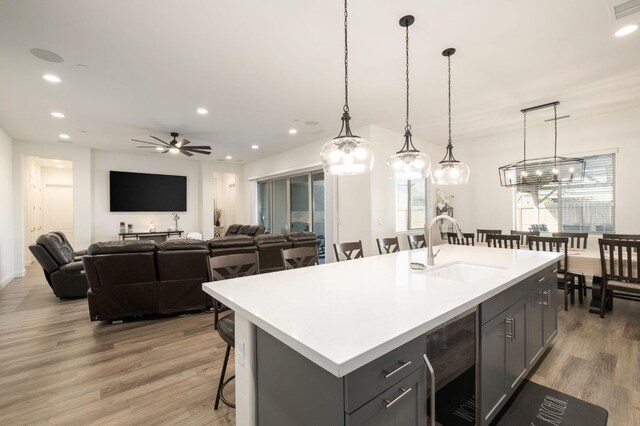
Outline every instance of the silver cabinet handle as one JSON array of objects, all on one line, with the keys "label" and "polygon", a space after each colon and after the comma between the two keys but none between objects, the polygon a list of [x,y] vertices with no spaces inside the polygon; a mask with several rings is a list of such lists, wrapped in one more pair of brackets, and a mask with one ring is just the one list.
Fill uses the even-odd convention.
[{"label": "silver cabinet handle", "polygon": [[406,363],[399,362],[401,365],[394,370],[390,372],[382,372],[385,373],[385,379],[390,377],[392,376],[404,368],[410,365],[411,365],[412,362],[411,361],[407,361]]},{"label": "silver cabinet handle", "polygon": [[559,272],[558,271],[558,268],[557,268],[552,271],[555,273]]},{"label": "silver cabinet handle", "polygon": [[505,318],[505,322],[509,325],[509,329],[507,333],[506,331],[506,337],[510,339],[512,342],[514,339],[514,318],[507,318],[509,317]]},{"label": "silver cabinet handle", "polygon": [[391,401],[384,399],[384,401],[386,404],[385,408],[389,408],[402,398],[412,390],[412,388],[410,388],[406,389],[400,388],[401,394]]},{"label": "silver cabinet handle", "polygon": [[512,320],[512,341],[515,341],[516,339],[516,317],[513,317]]},{"label": "silver cabinet handle", "polygon": [[546,277],[543,277],[539,279],[538,282],[539,283],[543,282],[544,280],[545,282]]},{"label": "silver cabinet handle", "polygon": [[550,291],[545,290],[541,292],[545,297],[546,300],[542,303],[545,306],[549,306],[550,304]]},{"label": "silver cabinet handle", "polygon": [[436,388],[435,377],[435,373],[433,368],[426,354],[422,354],[429,371],[431,379],[431,400],[430,404],[431,408],[431,426],[436,426],[435,400]]}]

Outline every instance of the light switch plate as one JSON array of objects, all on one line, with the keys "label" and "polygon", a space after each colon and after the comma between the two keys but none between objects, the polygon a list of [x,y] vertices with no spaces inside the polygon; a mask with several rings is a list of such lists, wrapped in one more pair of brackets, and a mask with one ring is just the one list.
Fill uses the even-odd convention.
[{"label": "light switch plate", "polygon": [[236,361],[238,365],[243,366],[244,366],[244,343],[239,343],[241,344],[237,344],[235,349],[236,353]]}]

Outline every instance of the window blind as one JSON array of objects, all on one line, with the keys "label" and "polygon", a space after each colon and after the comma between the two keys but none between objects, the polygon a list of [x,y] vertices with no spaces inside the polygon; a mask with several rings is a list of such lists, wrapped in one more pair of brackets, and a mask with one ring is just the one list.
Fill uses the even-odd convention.
[{"label": "window blind", "polygon": [[615,154],[609,153],[585,157],[586,164],[584,182],[567,184],[562,186],[546,185],[542,186],[532,185],[521,187],[514,189],[515,199],[515,219],[516,229],[523,230],[537,230],[553,232],[583,232],[594,233],[615,232]]},{"label": "window blind", "polygon": [[395,211],[396,231],[401,232],[408,231],[414,229],[422,229],[426,221],[429,202],[428,179],[416,179],[414,180],[396,180],[396,207]]}]

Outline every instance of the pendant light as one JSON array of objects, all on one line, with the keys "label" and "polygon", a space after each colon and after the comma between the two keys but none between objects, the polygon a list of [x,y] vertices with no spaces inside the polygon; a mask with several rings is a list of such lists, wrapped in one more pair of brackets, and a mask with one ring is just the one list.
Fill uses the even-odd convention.
[{"label": "pendant light", "polygon": [[392,155],[387,162],[388,169],[395,179],[400,180],[408,180],[424,178],[428,178],[431,167],[431,161],[429,156],[416,149],[412,142],[411,126],[409,123],[409,27],[415,20],[414,16],[408,15],[400,19],[399,24],[406,29],[405,42],[406,40],[406,121],[404,137],[404,144],[401,150]]},{"label": "pendant light", "polygon": [[449,134],[445,157],[439,162],[439,166],[432,174],[432,183],[442,185],[452,185],[465,184],[468,182],[470,171],[469,167],[464,163],[455,159],[452,152],[453,148],[452,144],[451,129],[451,57],[457,50],[453,48],[448,48],[442,52],[442,55],[448,58],[448,130]]},{"label": "pendant light", "polygon": [[343,107],[342,124],[339,135],[324,144],[321,150],[321,159],[325,173],[337,175],[351,175],[369,172],[372,168],[374,159],[373,152],[371,145],[368,141],[356,135],[352,134],[349,122],[351,118],[349,114],[348,97],[348,21],[347,0],[344,1],[344,40],[345,102]]},{"label": "pendant light", "polygon": [[[523,160],[500,167],[499,171],[501,186],[508,187],[517,187],[531,185],[556,185],[582,182],[584,178],[586,163],[584,159],[580,158],[558,157],[557,152],[558,135],[557,126],[557,108],[560,102],[557,101],[520,110],[523,114],[524,127],[523,136],[524,153]],[[526,156],[527,112],[553,107],[554,111],[554,151],[553,157],[538,158],[527,160]]]}]

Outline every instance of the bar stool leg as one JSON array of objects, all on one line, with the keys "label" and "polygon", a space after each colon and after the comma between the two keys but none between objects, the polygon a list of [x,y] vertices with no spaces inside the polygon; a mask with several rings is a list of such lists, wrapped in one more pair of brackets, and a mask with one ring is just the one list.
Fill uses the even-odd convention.
[{"label": "bar stool leg", "polygon": [[214,410],[218,409],[220,399],[223,388],[224,379],[226,371],[231,348],[231,346],[227,345],[226,351],[220,378],[218,387],[217,389],[215,402],[214,406]]}]

